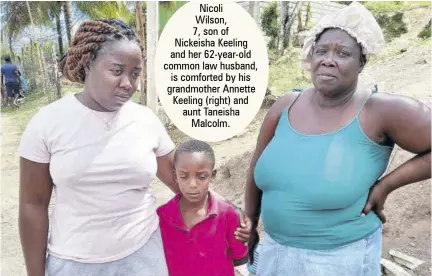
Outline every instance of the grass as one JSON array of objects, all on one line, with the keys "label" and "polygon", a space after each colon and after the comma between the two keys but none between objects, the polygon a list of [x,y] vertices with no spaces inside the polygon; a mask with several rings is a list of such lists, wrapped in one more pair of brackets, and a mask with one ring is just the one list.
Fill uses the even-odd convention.
[{"label": "grass", "polygon": [[[10,107],[2,107],[1,112],[2,116],[7,115],[9,120],[11,120],[18,127],[20,132],[23,132],[29,121],[39,110],[42,107],[46,105],[55,100],[55,94],[50,95],[50,97],[41,90],[37,90],[32,92],[25,97],[25,102],[21,107],[17,109],[13,109]],[[72,94],[78,93],[82,91],[82,87],[72,86],[65,86],[61,88],[63,97],[67,95]],[[132,99],[135,102],[139,102],[140,93],[135,93]]]},{"label": "grass", "polygon": [[428,45],[430,45],[432,41],[431,38],[427,38],[429,39],[411,39],[408,44],[396,48],[392,47],[391,49],[382,51],[381,55],[373,56],[371,57],[368,62],[370,64],[374,64],[380,61],[385,60],[389,58],[403,54],[403,52],[401,52],[401,48],[411,48],[420,47]]},{"label": "grass", "polygon": [[364,6],[371,11],[380,12],[387,12],[400,11],[418,8],[424,8],[431,7],[431,2],[429,1],[406,1],[408,2],[400,1],[368,1],[364,3]]},{"label": "grass", "polygon": [[[2,107],[1,112],[2,116],[7,115],[9,120],[13,122],[18,127],[20,132],[23,132],[29,121],[39,110],[42,107],[50,103],[50,98],[52,102],[55,98],[54,94],[49,97],[41,90],[37,90],[32,92],[25,97],[25,101],[23,105],[17,109],[13,109],[10,107]],[[74,87],[63,87],[62,91],[63,97],[71,93],[75,93],[80,91],[80,88]]]},{"label": "grass", "polygon": [[269,87],[273,95],[280,96],[290,92],[296,88],[306,88],[310,87],[311,83],[310,77],[308,73],[303,71],[301,68],[299,49],[293,48],[289,53],[280,58],[276,60],[274,58],[270,57],[273,61],[270,66],[269,79]]},{"label": "grass", "polygon": [[15,124],[19,129],[20,133],[22,133],[27,125],[29,121],[33,116],[40,108],[48,103],[48,97],[41,91],[35,91],[28,95],[25,99],[25,103],[18,109],[13,109],[10,107],[2,107],[1,112],[2,116],[7,115],[9,120]]}]

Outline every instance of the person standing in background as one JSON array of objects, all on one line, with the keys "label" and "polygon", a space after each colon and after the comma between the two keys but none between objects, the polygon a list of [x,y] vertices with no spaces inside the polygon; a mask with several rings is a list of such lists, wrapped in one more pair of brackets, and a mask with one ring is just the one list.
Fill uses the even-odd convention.
[{"label": "person standing in background", "polygon": [[1,76],[2,84],[4,84],[6,89],[6,94],[4,97],[6,101],[6,107],[9,103],[13,107],[19,107],[15,102],[16,95],[18,95],[21,83],[20,76],[19,78],[20,73],[17,66],[11,62],[10,56],[5,56],[4,59],[5,63],[1,67]]}]

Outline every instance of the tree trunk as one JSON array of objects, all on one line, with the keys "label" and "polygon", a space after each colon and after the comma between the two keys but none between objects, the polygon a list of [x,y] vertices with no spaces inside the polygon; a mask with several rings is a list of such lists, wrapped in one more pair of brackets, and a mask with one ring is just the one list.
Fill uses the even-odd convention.
[{"label": "tree trunk", "polygon": [[[142,2],[137,1],[136,3],[135,1],[136,7],[136,23],[138,34],[143,45],[143,47],[146,48],[145,45],[146,42],[145,37],[145,32],[144,19],[142,9]],[[147,105],[147,97],[146,93],[147,89],[147,81],[146,83],[147,76],[146,63],[145,59],[143,59],[142,68],[142,72],[140,78],[140,83],[141,87],[140,94],[140,103],[143,105]],[[144,48],[144,57],[148,56],[147,55],[146,51]]]},{"label": "tree trunk", "polygon": [[[55,16],[57,31],[58,35],[58,39],[59,55],[61,58],[63,55],[63,45],[62,32],[61,27],[60,14],[58,13],[56,13]],[[56,60],[55,58],[54,61]]]},{"label": "tree trunk", "polygon": [[65,1],[64,4],[64,14],[66,30],[68,41],[68,45],[70,46],[72,42],[71,39],[71,14],[70,1]]},{"label": "tree trunk", "polygon": [[31,76],[31,80],[30,84],[32,90],[33,89],[36,87],[36,79],[35,70],[32,69],[36,66],[34,66],[34,56],[33,51],[34,43],[32,39],[30,39],[30,52],[31,68],[30,72]]},{"label": "tree trunk", "polygon": [[24,74],[25,74],[26,70],[24,68],[24,47],[21,47],[21,73]]},{"label": "tree trunk", "polygon": [[284,50],[289,47],[290,43],[291,27],[293,24],[296,17],[296,13],[297,9],[301,3],[302,2],[295,2],[295,6],[290,14],[289,8],[291,2],[287,1],[279,1],[278,3],[280,7],[279,13],[280,19],[280,29],[278,41],[278,49],[281,55],[282,53],[283,55]]},{"label": "tree trunk", "polygon": [[252,18],[254,14],[255,1],[248,1],[248,11],[251,16]]},{"label": "tree trunk", "polygon": [[56,98],[59,99],[62,97],[60,81],[58,68],[57,67],[56,58],[55,47],[56,46],[52,45],[52,52],[53,66],[54,64],[52,71],[54,72],[52,72],[55,79],[56,91]]},{"label": "tree trunk", "polygon": [[283,52],[286,39],[285,35],[286,25],[289,19],[289,2],[287,1],[278,1],[279,11],[279,18],[280,24],[279,28],[278,47],[279,52]]},{"label": "tree trunk", "polygon": [[[147,10],[146,18],[147,22],[146,26],[147,36],[147,68],[154,68],[156,49],[158,38],[158,2],[154,1],[147,1]],[[158,101],[157,92],[156,94],[155,75],[154,70],[149,70],[147,73],[147,106],[151,109],[157,114]]]},{"label": "tree trunk", "polygon": [[[44,83],[45,75],[45,71],[44,69],[42,57],[39,45],[37,45],[36,49],[38,57],[40,69],[40,73],[42,74],[42,79],[43,79],[42,83]],[[27,10],[30,18],[31,24],[31,25],[34,29],[35,27],[32,15],[30,8],[29,2],[27,1],[26,0]],[[37,41],[36,42],[37,44]]]},{"label": "tree trunk", "polygon": [[[48,90],[47,80],[47,76],[45,68],[46,68],[45,63],[44,53],[43,50],[41,52],[41,48],[43,48],[43,44],[41,42],[37,47],[38,52],[42,78],[42,84],[44,92],[44,94],[46,94]],[[48,101],[51,102],[50,96],[48,93]]]},{"label": "tree trunk", "polygon": [[13,61],[14,58],[14,54],[12,44],[12,36],[9,35],[8,40],[10,55],[10,56]]}]

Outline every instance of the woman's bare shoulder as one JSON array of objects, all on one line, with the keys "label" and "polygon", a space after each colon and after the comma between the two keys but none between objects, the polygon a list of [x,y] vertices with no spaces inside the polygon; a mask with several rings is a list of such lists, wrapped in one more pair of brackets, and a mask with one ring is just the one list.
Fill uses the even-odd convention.
[{"label": "woman's bare shoulder", "polygon": [[386,117],[398,116],[405,112],[414,113],[420,112],[428,110],[430,111],[430,107],[421,101],[415,98],[403,95],[396,94],[390,93],[379,92],[372,95],[371,99],[368,101],[367,106],[370,112],[378,113]]},{"label": "woman's bare shoulder", "polygon": [[283,111],[287,108],[296,100],[300,93],[301,92],[291,92],[277,99],[277,100],[270,108],[268,112],[267,116],[272,117],[276,117],[278,118]]}]

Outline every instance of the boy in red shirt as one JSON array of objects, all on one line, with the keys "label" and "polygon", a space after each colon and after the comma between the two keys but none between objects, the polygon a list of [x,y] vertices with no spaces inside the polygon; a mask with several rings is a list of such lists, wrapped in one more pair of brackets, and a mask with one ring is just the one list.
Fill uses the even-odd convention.
[{"label": "boy in red shirt", "polygon": [[216,175],[214,151],[206,142],[191,140],[179,146],[174,155],[175,177],[181,192],[167,203],[158,208],[157,212],[159,216],[162,237],[167,264],[170,276],[234,276],[234,266],[245,264],[247,260],[247,246],[235,238],[234,233],[239,224],[239,219],[234,207],[223,201],[216,199],[209,191],[209,185],[212,179]]}]

